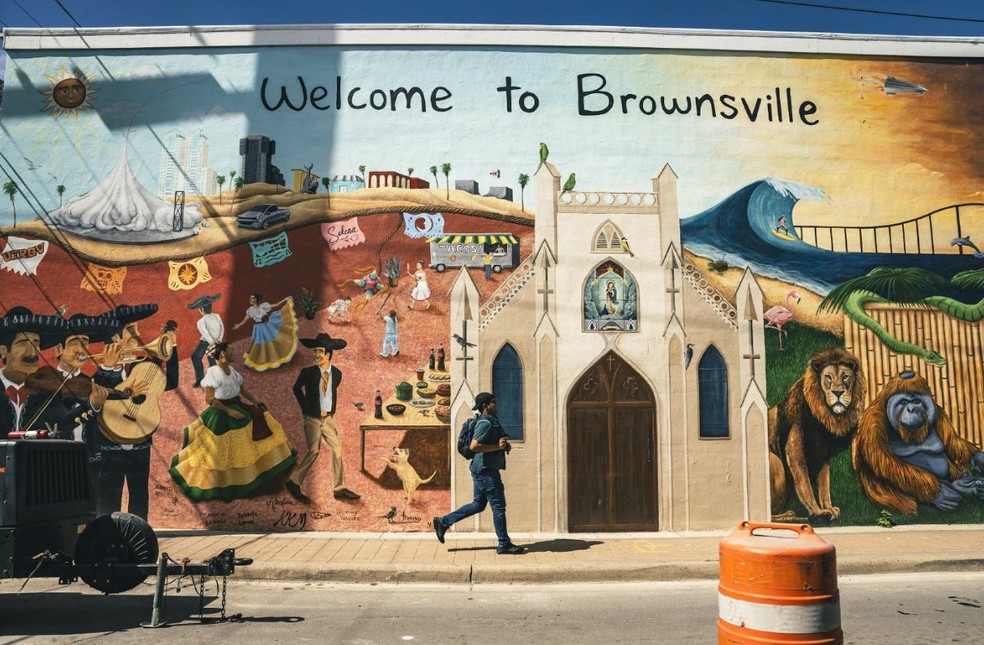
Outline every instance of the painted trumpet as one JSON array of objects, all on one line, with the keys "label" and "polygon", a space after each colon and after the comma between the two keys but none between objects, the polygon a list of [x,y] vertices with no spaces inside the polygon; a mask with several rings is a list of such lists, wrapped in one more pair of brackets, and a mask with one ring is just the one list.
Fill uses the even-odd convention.
[{"label": "painted trumpet", "polygon": [[[137,347],[125,348],[121,351],[119,363],[128,364],[144,361],[151,358],[163,361],[167,361],[173,353],[175,345],[174,332],[165,332],[153,341]],[[95,360],[105,356],[105,352],[97,354],[92,354],[81,358]]]}]

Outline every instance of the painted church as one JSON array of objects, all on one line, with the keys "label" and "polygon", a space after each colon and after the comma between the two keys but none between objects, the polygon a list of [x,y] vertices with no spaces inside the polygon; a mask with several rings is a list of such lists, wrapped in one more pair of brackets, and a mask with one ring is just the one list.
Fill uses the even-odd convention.
[{"label": "painted church", "polygon": [[[514,444],[504,474],[510,530],[537,532],[678,531],[730,528],[743,519],[768,520],[769,508],[766,383],[762,292],[748,269],[734,294],[720,294],[682,253],[675,172],[667,164],[652,178],[652,193],[561,191],[561,176],[553,165],[543,162],[532,179],[535,207],[535,250],[484,303],[469,273],[462,269],[451,290],[451,333],[467,338],[475,347],[455,347],[452,356],[452,428],[461,427],[479,391],[495,392],[500,420]],[[472,499],[472,484],[466,462],[452,458],[452,508]],[[479,514],[455,528],[491,531],[491,515]]]}]

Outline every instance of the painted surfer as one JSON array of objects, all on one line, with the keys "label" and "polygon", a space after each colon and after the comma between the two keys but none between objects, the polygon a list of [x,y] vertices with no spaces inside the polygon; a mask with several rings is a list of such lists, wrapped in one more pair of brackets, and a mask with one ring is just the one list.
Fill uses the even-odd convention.
[{"label": "painted surfer", "polygon": [[776,233],[781,233],[788,236],[789,232],[787,226],[787,222],[784,215],[777,220],[777,225],[774,229]]}]

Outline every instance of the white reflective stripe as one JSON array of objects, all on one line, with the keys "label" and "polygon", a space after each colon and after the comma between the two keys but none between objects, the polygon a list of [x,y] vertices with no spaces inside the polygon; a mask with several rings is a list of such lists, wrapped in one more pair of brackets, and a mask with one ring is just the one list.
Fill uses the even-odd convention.
[{"label": "white reflective stripe", "polygon": [[731,598],[719,592],[719,618],[734,625],[765,632],[788,634],[810,634],[830,631],[840,627],[839,601],[835,599],[825,602],[808,605],[780,605],[756,603]]}]

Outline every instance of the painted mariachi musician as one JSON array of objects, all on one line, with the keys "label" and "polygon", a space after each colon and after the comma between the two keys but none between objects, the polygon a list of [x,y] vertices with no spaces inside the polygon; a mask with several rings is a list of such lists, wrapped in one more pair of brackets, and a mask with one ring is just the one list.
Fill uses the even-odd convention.
[{"label": "painted mariachi musician", "polygon": [[[57,341],[54,346],[58,362],[55,367],[43,366],[28,378],[26,384],[32,394],[41,393],[45,395],[41,409],[36,414],[38,420],[48,426],[54,438],[84,440],[87,433],[98,432],[95,423],[95,415],[101,411],[107,400],[126,400],[141,396],[142,390],[139,385],[128,391],[109,389],[94,383],[90,377],[82,372],[83,367],[89,359],[92,343],[108,342],[114,327],[108,317],[93,317],[82,314],[75,314],[65,322],[65,330],[57,336]],[[28,425],[36,427],[38,423],[29,420]]]},{"label": "painted mariachi musician", "polygon": [[120,305],[104,316],[113,326],[111,340],[103,355],[91,358],[103,358],[103,364],[92,379],[96,384],[109,388],[141,391],[141,396],[119,401],[109,400],[96,416],[98,431],[86,433],[91,465],[97,493],[97,513],[101,515],[120,510],[124,482],[127,487],[129,498],[129,512],[147,518],[149,499],[150,452],[153,434],[160,423],[159,399],[163,392],[177,388],[179,371],[176,344],[176,323],[168,320],[157,340],[141,345],[138,323],[157,312],[157,304]]},{"label": "painted mariachi musician", "polygon": [[41,352],[56,345],[68,329],[68,323],[60,317],[35,314],[25,307],[19,306],[10,309],[0,320],[0,359],[4,363],[0,373],[0,438],[6,439],[11,431],[52,429],[54,411],[45,409],[46,394],[29,387],[28,383],[41,367]]}]

